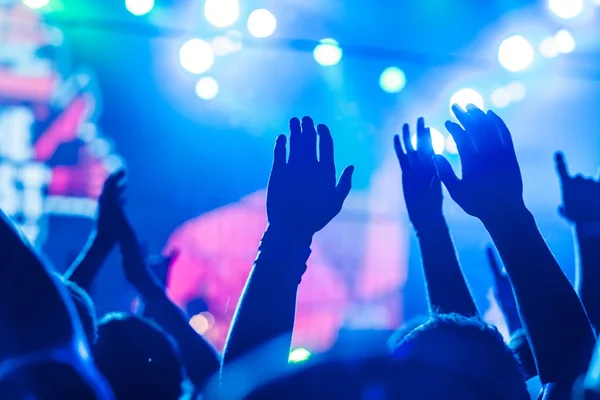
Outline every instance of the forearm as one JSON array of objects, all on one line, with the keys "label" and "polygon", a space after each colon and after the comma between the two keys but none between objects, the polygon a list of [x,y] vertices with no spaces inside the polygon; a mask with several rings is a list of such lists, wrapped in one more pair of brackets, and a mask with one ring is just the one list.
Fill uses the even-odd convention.
[{"label": "forearm", "polygon": [[544,383],[553,382],[574,378],[586,370],[595,341],[594,335],[585,312],[579,299],[546,244],[536,225],[534,218],[528,210],[523,209],[505,215],[485,225],[493,240],[505,265],[506,270],[512,283],[521,318],[529,338],[541,378]]},{"label": "forearm", "polygon": [[281,339],[282,347],[276,353],[271,361],[280,365],[286,365],[288,360],[294,322],[298,284],[305,269],[305,264],[310,252],[310,240],[300,240],[268,229],[263,238],[258,256],[251,271],[238,305],[226,345],[223,358],[225,364],[230,362],[247,352],[267,343],[276,338]]},{"label": "forearm", "polygon": [[419,243],[421,251],[429,301],[430,311],[443,314],[456,313],[466,316],[477,316],[478,312],[460,267],[448,228],[442,216],[438,221],[430,224],[427,229],[423,229],[418,233]]},{"label": "forearm", "polygon": [[579,255],[576,286],[579,295],[587,312],[590,321],[597,332],[600,332],[600,221],[595,223],[581,224],[577,226],[575,230],[579,251]]},{"label": "forearm", "polygon": [[89,291],[95,277],[114,246],[114,241],[101,236],[94,232],[90,237],[86,246],[64,275],[64,277],[76,283],[85,290]]}]

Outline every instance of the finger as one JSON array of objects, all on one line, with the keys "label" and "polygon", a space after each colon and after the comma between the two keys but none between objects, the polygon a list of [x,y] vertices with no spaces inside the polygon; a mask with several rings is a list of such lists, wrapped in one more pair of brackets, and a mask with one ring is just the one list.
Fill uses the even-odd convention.
[{"label": "finger", "polygon": [[456,175],[451,166],[448,160],[444,157],[440,155],[434,155],[434,163],[436,167],[437,172],[440,179],[444,184],[452,197],[456,202],[460,202],[460,187],[461,181]]},{"label": "finger", "polygon": [[406,154],[410,157],[415,151],[415,149],[412,144],[410,132],[410,128],[408,124],[404,124],[402,128],[402,135],[403,143]]},{"label": "finger", "polygon": [[570,179],[570,174],[569,174],[565,158],[563,153],[561,152],[556,152],[555,155],[555,163],[557,172],[562,183]]},{"label": "finger", "polygon": [[125,174],[126,174],[124,169],[120,169],[109,175],[104,184],[104,191],[111,190],[116,186],[118,182],[125,178]]},{"label": "finger", "polygon": [[468,129],[471,124],[470,118],[469,117],[469,113],[459,105],[458,104],[454,104],[450,107],[453,113],[462,126],[463,128]]},{"label": "finger", "polygon": [[301,126],[302,130],[302,134],[303,152],[302,159],[308,163],[317,163],[317,134],[313,120],[310,117],[306,116],[302,118]]},{"label": "finger", "polygon": [[417,150],[429,156],[433,156],[432,137],[431,139],[430,129],[425,127],[425,123],[424,118],[420,117],[417,121]]},{"label": "finger", "polygon": [[289,120],[290,140],[290,151],[289,162],[294,163],[298,162],[301,157],[302,150],[302,146],[301,127],[300,122],[298,118],[295,117]]},{"label": "finger", "polygon": [[514,153],[514,146],[512,137],[510,132],[508,128],[502,119],[496,114],[490,110],[486,114],[495,125],[499,134],[502,145],[507,149]]},{"label": "finger", "polygon": [[354,166],[350,166],[345,168],[337,184],[336,189],[337,194],[340,208],[347,197],[351,189],[352,185],[352,177],[354,170]]},{"label": "finger", "polygon": [[334,183],[335,183],[335,171],[334,150],[334,146],[333,139],[329,130],[327,126],[323,124],[319,124],[317,127],[317,131],[319,136],[319,161],[322,166],[326,169],[327,173],[332,174]]},{"label": "finger", "polygon": [[495,279],[498,280],[503,279],[504,277],[503,269],[500,265],[496,256],[493,246],[490,245],[486,247],[486,253],[488,260],[490,266]]},{"label": "finger", "polygon": [[287,150],[286,146],[287,140],[286,135],[282,134],[277,137],[274,148],[273,166],[272,167],[273,170],[278,169],[284,167],[286,163]]},{"label": "finger", "polygon": [[393,139],[395,152],[397,157],[400,164],[401,170],[405,170],[409,165],[409,161],[407,156],[404,152],[402,148],[400,140],[400,136],[396,134]]},{"label": "finger", "polygon": [[456,144],[459,154],[463,156],[467,156],[475,151],[471,138],[465,130],[458,124],[454,122],[450,121],[446,121],[445,126],[446,128],[453,138]]}]

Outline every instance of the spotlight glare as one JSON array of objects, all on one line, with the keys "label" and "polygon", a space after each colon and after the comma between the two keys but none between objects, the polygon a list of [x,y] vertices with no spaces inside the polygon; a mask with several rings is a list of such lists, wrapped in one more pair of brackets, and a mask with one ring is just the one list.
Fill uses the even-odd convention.
[{"label": "spotlight glare", "polygon": [[248,30],[254,37],[259,38],[264,38],[270,36],[276,31],[277,21],[274,15],[269,11],[265,9],[257,9],[252,12],[249,16],[247,22],[247,26]]},{"label": "spotlight glare", "polygon": [[469,88],[463,88],[452,95],[450,102],[450,106],[457,104],[464,109],[465,109],[468,104],[472,104],[476,106],[481,109],[483,109],[485,104],[482,96],[478,92],[473,89]]},{"label": "spotlight glare", "polygon": [[180,63],[183,68],[192,73],[197,74],[203,73],[210,69],[214,62],[214,54],[211,45],[201,39],[195,38],[189,40],[181,46],[179,53]]},{"label": "spotlight glare", "polygon": [[404,72],[400,69],[396,67],[388,67],[381,73],[379,81],[380,86],[382,90],[388,93],[398,93],[405,87],[406,83],[406,77]]},{"label": "spotlight glare", "polygon": [[235,23],[239,16],[240,12],[239,2],[236,0],[206,0],[204,7],[204,13],[207,21],[214,26],[221,28],[227,27]]},{"label": "spotlight glare", "polygon": [[219,87],[218,83],[214,78],[210,77],[203,77],[198,80],[195,87],[195,91],[198,97],[204,100],[210,100],[214,99],[217,95],[219,91]]},{"label": "spotlight glare", "polygon": [[524,70],[532,64],[534,57],[534,49],[530,42],[521,35],[515,35],[506,39],[500,44],[498,52],[498,60],[503,67],[512,72],[516,72]]},{"label": "spotlight glare", "polygon": [[446,139],[445,144],[445,148],[447,153],[452,154],[458,154],[458,151],[456,143],[452,135],[449,135]]},{"label": "spotlight glare", "polygon": [[[442,133],[435,128],[429,127],[431,137],[432,141],[432,146],[435,154],[442,154],[444,150],[445,146],[445,139]],[[411,136],[411,143],[414,149],[416,149],[418,145],[416,133]]]},{"label": "spotlight glare", "polygon": [[48,4],[50,0],[22,0],[22,4],[32,9],[39,9],[47,5],[49,5]]},{"label": "spotlight glare", "polygon": [[563,19],[569,19],[574,17],[580,14],[583,10],[583,0],[548,0],[548,6],[551,11],[557,16]]},{"label": "spotlight glare", "polygon": [[292,363],[297,363],[302,362],[308,360],[311,356],[311,352],[306,349],[302,348],[299,348],[292,350],[289,355],[289,362]]},{"label": "spotlight glare", "polygon": [[511,94],[507,88],[498,88],[493,91],[490,96],[490,101],[493,106],[497,108],[504,108],[508,106],[511,102]]},{"label": "spotlight glare", "polygon": [[319,41],[319,44],[315,48],[313,52],[314,57],[318,64],[325,66],[332,66],[338,64],[342,57],[343,52],[339,45],[339,43],[333,39],[327,38]]},{"label": "spotlight glare", "polygon": [[132,14],[136,16],[141,16],[149,13],[153,9],[155,4],[154,0],[125,0],[125,5],[127,10]]},{"label": "spotlight glare", "polygon": [[539,50],[541,54],[541,55],[547,58],[552,58],[558,56],[559,53],[557,47],[556,49],[556,45],[554,37],[548,37],[544,39],[543,39],[541,43],[540,42]]},{"label": "spotlight glare", "polygon": [[570,53],[574,51],[576,46],[575,40],[571,33],[567,29],[562,29],[555,34],[554,39],[554,43],[556,48],[559,53],[565,54]]}]

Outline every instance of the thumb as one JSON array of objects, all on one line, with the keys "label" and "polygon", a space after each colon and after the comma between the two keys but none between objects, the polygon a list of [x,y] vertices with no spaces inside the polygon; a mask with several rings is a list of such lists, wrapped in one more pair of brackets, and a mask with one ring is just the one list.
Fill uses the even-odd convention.
[{"label": "thumb", "polygon": [[453,170],[448,160],[444,157],[440,155],[434,155],[434,163],[436,167],[438,175],[440,179],[444,184],[453,198],[458,194],[459,186],[461,182]]},{"label": "thumb", "polygon": [[352,165],[344,169],[338,182],[336,189],[337,195],[341,206],[347,197],[351,189],[352,185],[352,176],[354,171],[354,167]]}]

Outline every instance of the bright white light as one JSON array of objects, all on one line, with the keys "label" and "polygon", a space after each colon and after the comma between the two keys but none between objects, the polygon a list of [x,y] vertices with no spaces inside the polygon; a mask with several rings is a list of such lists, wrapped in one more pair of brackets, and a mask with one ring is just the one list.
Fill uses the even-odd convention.
[{"label": "bright white light", "polygon": [[494,90],[491,94],[490,99],[492,105],[497,108],[504,108],[508,106],[511,102],[511,94],[507,88],[499,88]]},{"label": "bright white light", "polygon": [[600,5],[600,0],[592,0],[592,2],[596,5]]},{"label": "bright white light", "polygon": [[[432,141],[432,146],[435,154],[442,154],[444,150],[445,146],[445,139],[442,133],[436,129],[429,127]],[[418,148],[417,147],[417,137],[414,133],[411,138],[411,142],[414,149]]]},{"label": "bright white light", "polygon": [[306,349],[302,348],[298,348],[291,351],[289,355],[289,362],[292,363],[297,363],[302,362],[308,360],[311,356],[311,352]]},{"label": "bright white light", "polygon": [[37,9],[41,8],[45,6],[49,3],[49,0],[22,0],[22,3],[26,6],[32,9]]},{"label": "bright white light", "polygon": [[445,146],[446,152],[450,154],[458,154],[458,151],[456,143],[452,135],[449,135],[446,139]]},{"label": "bright white light", "polygon": [[317,62],[318,63],[323,66],[332,66],[338,64],[342,56],[342,50],[339,46],[339,43],[333,39],[328,38],[320,40],[320,44],[316,46],[313,52],[314,57]]},{"label": "bright white light", "polygon": [[522,82],[516,81],[511,83],[506,88],[509,93],[512,102],[518,102],[524,99],[524,98],[526,94],[526,88],[525,86]]},{"label": "bright white light", "polygon": [[553,37],[548,37],[544,39],[543,39],[541,43],[540,42],[539,50],[542,55],[543,56],[547,58],[552,58],[558,56],[559,53],[557,48],[556,47],[555,38]]},{"label": "bright white light", "polygon": [[476,106],[481,109],[483,109],[485,104],[482,96],[478,92],[473,89],[469,88],[465,88],[460,90],[453,94],[450,100],[450,106],[457,104],[464,109],[465,109],[468,104],[472,104]]},{"label": "bright white light", "polygon": [[569,19],[574,17],[580,14],[583,10],[583,0],[548,0],[548,4],[549,8],[554,14],[563,19]]},{"label": "bright white light", "polygon": [[562,29],[555,34],[554,40],[555,46],[558,52],[565,54],[569,53],[574,51],[576,46],[575,40],[571,33],[567,29]]},{"label": "bright white light", "polygon": [[179,52],[180,63],[184,69],[195,74],[200,74],[207,71],[214,64],[214,56],[212,48],[208,43],[200,39],[194,38],[183,44]]},{"label": "bright white light", "polygon": [[277,25],[277,21],[274,15],[269,11],[265,9],[257,9],[252,12],[248,17],[247,26],[248,30],[254,37],[259,38],[264,38],[272,35],[275,31]]},{"label": "bright white light", "polygon": [[204,11],[205,17],[209,23],[217,27],[222,28],[227,27],[235,23],[239,16],[240,12],[239,4],[237,0],[206,0],[204,7]]},{"label": "bright white light", "polygon": [[154,0],[125,0],[125,5],[127,10],[132,14],[137,16],[141,16],[146,14],[150,12],[154,7]]},{"label": "bright white light", "polygon": [[527,68],[532,64],[534,57],[534,49],[530,42],[522,36],[516,35],[506,39],[500,44],[498,52],[498,59],[501,65],[508,70],[514,72],[522,71]]},{"label": "bright white light", "polygon": [[406,77],[404,72],[400,69],[396,67],[388,67],[381,73],[379,81],[380,86],[382,90],[388,93],[398,93],[405,87],[406,83]]},{"label": "bright white light", "polygon": [[218,83],[214,78],[210,77],[203,77],[196,82],[195,90],[196,94],[203,100],[209,100],[214,99],[217,95],[219,91],[219,87]]}]

